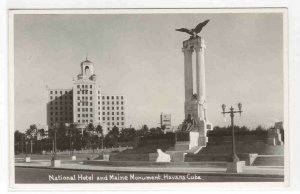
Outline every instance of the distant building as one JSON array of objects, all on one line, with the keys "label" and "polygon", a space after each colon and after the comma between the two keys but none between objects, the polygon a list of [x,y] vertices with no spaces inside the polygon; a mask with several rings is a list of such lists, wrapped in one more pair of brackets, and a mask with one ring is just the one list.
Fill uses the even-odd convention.
[{"label": "distant building", "polygon": [[169,132],[173,131],[171,129],[171,114],[167,114],[161,113],[160,118],[160,123],[162,128],[165,128],[165,132]]},{"label": "distant building", "polygon": [[97,82],[97,77],[94,73],[94,66],[92,62],[87,59],[80,64],[81,71],[73,81],[73,89],[49,89],[49,101],[47,104],[47,122],[48,126],[55,126],[56,123],[76,123],[79,128],[84,129],[90,122],[95,126],[100,124],[103,128],[104,135],[116,125],[120,130],[126,127],[126,99],[124,95],[111,95],[103,94]]}]

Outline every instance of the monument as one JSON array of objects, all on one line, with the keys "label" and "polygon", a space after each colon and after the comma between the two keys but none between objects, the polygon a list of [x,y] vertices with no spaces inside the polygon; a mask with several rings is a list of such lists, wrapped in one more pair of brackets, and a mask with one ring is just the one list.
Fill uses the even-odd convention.
[{"label": "monument", "polygon": [[[195,148],[196,150],[206,145],[207,141],[207,130],[212,129],[212,124],[208,121],[207,114],[206,87],[205,80],[205,59],[204,61],[206,47],[205,42],[203,38],[197,35],[202,29],[209,21],[209,19],[197,25],[194,29],[189,30],[185,28],[177,29],[177,31],[185,32],[191,35],[189,39],[184,41],[182,50],[184,54],[184,76],[185,84],[185,106],[184,104],[185,119],[181,126],[181,131],[188,132],[189,134],[189,142],[188,149],[190,150]],[[195,51],[195,70],[193,64],[193,54]],[[178,145],[182,143],[177,140]],[[176,150],[176,144],[175,147]]]}]

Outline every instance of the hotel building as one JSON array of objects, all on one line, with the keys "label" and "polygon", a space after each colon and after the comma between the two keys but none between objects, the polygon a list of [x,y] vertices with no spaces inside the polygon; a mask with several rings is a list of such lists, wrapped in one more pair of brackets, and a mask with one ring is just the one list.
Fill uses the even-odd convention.
[{"label": "hotel building", "polygon": [[73,89],[48,89],[49,94],[47,106],[47,123],[49,127],[55,126],[58,123],[75,123],[79,128],[83,129],[90,123],[94,124],[94,126],[101,125],[103,128],[104,135],[116,125],[120,130],[126,127],[126,99],[124,95],[111,95],[103,94],[97,82],[97,77],[94,73],[94,64],[87,59],[80,64],[81,71],[73,81]]}]

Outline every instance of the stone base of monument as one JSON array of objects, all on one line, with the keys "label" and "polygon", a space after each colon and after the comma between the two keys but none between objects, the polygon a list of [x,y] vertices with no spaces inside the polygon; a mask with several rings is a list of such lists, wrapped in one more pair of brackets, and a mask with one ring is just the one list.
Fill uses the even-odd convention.
[{"label": "stone base of monument", "polygon": [[61,160],[60,160],[54,159],[56,160],[51,160],[51,166],[54,167],[60,167],[61,165]]},{"label": "stone base of monument", "polygon": [[227,165],[227,171],[225,172],[230,173],[241,173],[242,171],[242,167],[246,166],[245,165],[245,161],[240,161],[236,162],[228,162]]},{"label": "stone base of monument", "polygon": [[275,129],[269,129],[268,131],[268,135],[267,144],[270,145],[274,145],[272,146],[279,145],[283,145],[283,141],[281,139],[281,134],[279,129],[273,128]]},{"label": "stone base of monument", "polygon": [[25,162],[28,163],[30,162],[30,157],[25,157]]},{"label": "stone base of monument", "polygon": [[76,156],[74,154],[72,157],[71,155],[71,160],[76,160]]},{"label": "stone base of monument", "polygon": [[171,162],[171,158],[169,154],[164,153],[161,149],[157,149],[158,156],[156,160],[156,162]]},{"label": "stone base of monument", "polygon": [[206,134],[207,131],[212,129],[212,124],[206,121],[202,120],[198,120],[196,123],[198,124],[194,126],[192,126],[190,131],[185,131],[177,133],[176,134],[176,142],[174,147],[176,152],[177,151],[190,151],[193,153],[198,153],[201,148],[206,146],[206,144],[208,141]]},{"label": "stone base of monument", "polygon": [[109,161],[110,155],[108,154],[103,154],[103,161]]}]

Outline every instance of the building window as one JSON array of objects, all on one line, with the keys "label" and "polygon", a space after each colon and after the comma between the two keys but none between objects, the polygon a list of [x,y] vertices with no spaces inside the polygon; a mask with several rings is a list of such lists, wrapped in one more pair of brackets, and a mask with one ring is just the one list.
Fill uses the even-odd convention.
[{"label": "building window", "polygon": [[121,107],[121,110],[123,110],[123,107]]},{"label": "building window", "polygon": [[119,105],[119,101],[115,102],[118,104],[116,105]]},{"label": "building window", "polygon": [[121,115],[124,115],[124,112],[121,112]]},{"label": "building window", "polygon": [[102,100],[106,99],[104,98],[106,97],[102,96]]},{"label": "building window", "polygon": [[117,117],[117,120],[119,120],[119,117]]},{"label": "building window", "polygon": [[90,117],[93,117],[93,114],[90,114]]},{"label": "building window", "polygon": [[92,94],[92,91],[90,91],[90,94]]},{"label": "building window", "polygon": [[117,112],[117,115],[119,115],[119,112]]},{"label": "building window", "polygon": [[92,88],[92,85],[90,85],[90,88]]},{"label": "building window", "polygon": [[114,110],[114,107],[112,107],[112,110]]},{"label": "building window", "polygon": [[117,122],[117,125],[119,125],[119,122]]},{"label": "building window", "polygon": [[90,109],[91,113],[93,110],[91,107]]},{"label": "building window", "polygon": [[119,107],[115,107],[117,108],[118,111],[119,109]]},{"label": "building window", "polygon": [[77,85],[77,88],[80,88],[80,85]]},{"label": "building window", "polygon": [[90,106],[92,106],[92,102],[90,102]]},{"label": "building window", "polygon": [[90,100],[92,100],[92,97],[90,97]]},{"label": "building window", "polygon": [[80,108],[78,108],[78,112],[80,112]]},{"label": "building window", "polygon": [[105,117],[103,117],[102,120],[105,120]]},{"label": "building window", "polygon": [[114,98],[114,96],[112,96],[112,101]]},{"label": "building window", "polygon": [[114,115],[114,112],[112,112],[112,115]]},{"label": "building window", "polygon": [[50,91],[50,94],[53,94],[53,91]]},{"label": "building window", "polygon": [[103,105],[102,109],[105,110],[105,107]]},{"label": "building window", "polygon": [[78,117],[80,117],[80,114],[78,114]]},{"label": "building window", "polygon": [[110,120],[110,117],[107,117],[107,120]]},{"label": "building window", "polygon": [[80,100],[80,99],[79,95],[77,99]]},{"label": "building window", "polygon": [[122,125],[124,125],[124,122],[122,122]]},{"label": "building window", "polygon": [[61,94],[64,92],[60,91],[60,95]]},{"label": "building window", "polygon": [[124,120],[124,117],[121,117],[122,120]]},{"label": "building window", "polygon": [[123,99],[123,96],[121,96],[121,99]]},{"label": "building window", "polygon": [[77,94],[80,94],[80,91],[77,91]]},{"label": "building window", "polygon": [[98,112],[98,115],[100,115],[100,112]]},{"label": "building window", "polygon": [[106,105],[105,104],[103,100],[102,105]]},{"label": "building window", "polygon": [[107,110],[109,110],[109,107],[107,107]]},{"label": "building window", "polygon": [[55,94],[57,94],[57,91],[55,91]]},{"label": "building window", "polygon": [[112,117],[112,120],[114,120],[114,117]]},{"label": "building window", "polygon": [[121,105],[123,105],[123,101],[122,100]]},{"label": "building window", "polygon": [[112,102],[112,105],[114,105],[114,102]]},{"label": "building window", "polygon": [[102,115],[105,115],[105,112],[102,112]]},{"label": "building window", "polygon": [[107,101],[107,105],[109,105],[109,101]]}]

